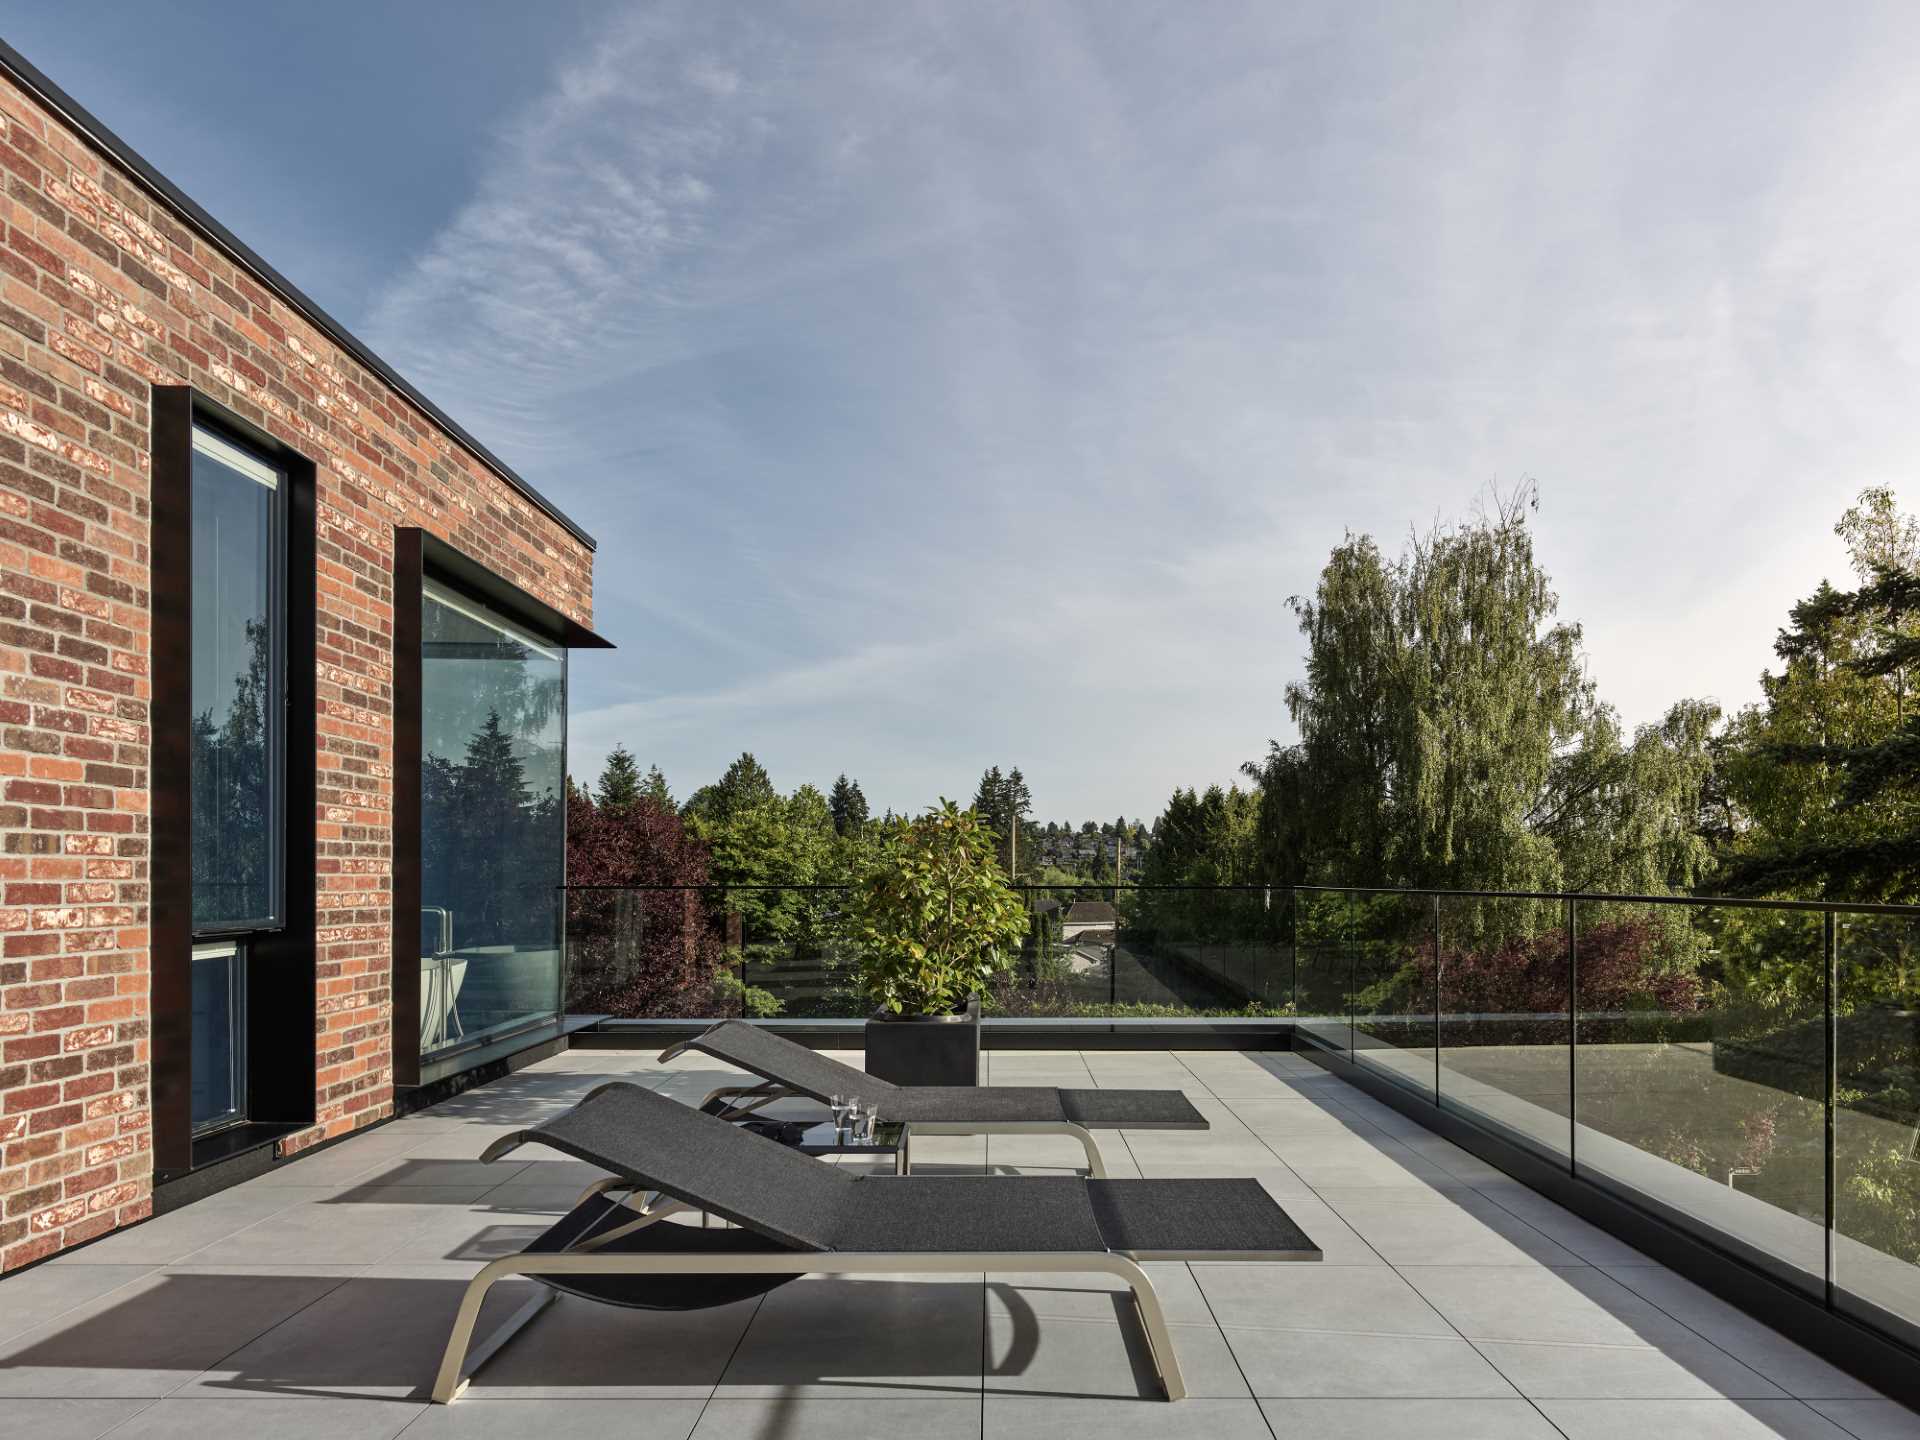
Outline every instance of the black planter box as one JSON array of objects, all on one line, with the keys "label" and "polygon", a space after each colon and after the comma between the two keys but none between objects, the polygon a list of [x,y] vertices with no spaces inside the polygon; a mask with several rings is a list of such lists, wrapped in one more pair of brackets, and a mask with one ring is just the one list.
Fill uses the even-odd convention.
[{"label": "black planter box", "polygon": [[877,1078],[904,1086],[976,1086],[979,1082],[979,1010],[977,1000],[961,1015],[870,1018],[865,1025],[865,1070]]}]

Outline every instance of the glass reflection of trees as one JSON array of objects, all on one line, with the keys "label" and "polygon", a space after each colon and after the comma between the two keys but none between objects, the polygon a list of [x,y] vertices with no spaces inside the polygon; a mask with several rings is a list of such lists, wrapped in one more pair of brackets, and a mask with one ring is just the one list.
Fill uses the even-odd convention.
[{"label": "glass reflection of trees", "polygon": [[196,924],[263,915],[270,911],[272,847],[262,842],[268,833],[270,795],[267,711],[270,683],[267,625],[250,619],[245,625],[250,657],[246,670],[237,676],[224,719],[216,726],[211,706],[194,716],[190,726],[192,807],[196,822],[192,828],[193,913]]},{"label": "glass reflection of trees", "polygon": [[484,724],[470,736],[461,761],[430,753],[422,761],[423,867],[439,881],[435,903],[444,905],[457,916],[456,945],[463,948],[509,944],[528,938],[530,918],[540,927],[552,909],[553,859],[562,843],[560,795],[551,785],[536,793],[527,780],[527,768],[515,750],[514,735],[496,707],[489,707]]},{"label": "glass reflection of trees", "polygon": [[523,636],[475,602],[428,589],[423,607],[421,764],[423,956],[433,957],[450,1021],[443,1034],[438,1013],[429,1016],[435,1042],[509,1030],[553,1014],[559,1006],[560,886],[564,875],[564,653]]}]

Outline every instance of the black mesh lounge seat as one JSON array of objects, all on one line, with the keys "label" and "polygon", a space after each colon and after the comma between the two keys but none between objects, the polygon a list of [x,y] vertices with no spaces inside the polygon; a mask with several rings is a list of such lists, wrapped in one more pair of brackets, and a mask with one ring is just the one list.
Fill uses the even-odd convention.
[{"label": "black mesh lounge seat", "polygon": [[[522,1252],[487,1263],[467,1287],[431,1394],[436,1403],[457,1399],[471,1375],[559,1291],[622,1307],[691,1311],[750,1298],[808,1273],[1069,1272],[1110,1274],[1129,1284],[1167,1398],[1183,1398],[1185,1388],[1157,1296],[1140,1262],[1155,1260],[1319,1261],[1322,1253],[1255,1180],[1165,1180],[979,1176],[912,1178],[855,1174],[749,1135],[728,1122],[636,1086],[615,1082],[550,1121],[496,1140],[482,1156],[490,1162],[526,1143],[545,1146],[608,1171],[570,1212]],[[490,1285],[513,1275],[539,1280],[541,1292],[468,1356],[477,1317]],[[678,1211],[717,1216],[739,1228],[711,1228],[671,1220]]]},{"label": "black mesh lounge seat", "polygon": [[1104,1179],[1105,1173],[1092,1129],[1207,1130],[1210,1122],[1177,1090],[1065,1089],[1050,1087],[897,1087],[761,1027],[730,1019],[664,1052],[662,1063],[693,1049],[763,1078],[763,1085],[719,1088],[699,1107],[712,1113],[737,1116],[777,1099],[801,1095],[824,1103],[835,1093],[875,1101],[885,1119],[908,1121],[916,1134],[1047,1133],[1070,1135],[1082,1143],[1091,1176]]}]

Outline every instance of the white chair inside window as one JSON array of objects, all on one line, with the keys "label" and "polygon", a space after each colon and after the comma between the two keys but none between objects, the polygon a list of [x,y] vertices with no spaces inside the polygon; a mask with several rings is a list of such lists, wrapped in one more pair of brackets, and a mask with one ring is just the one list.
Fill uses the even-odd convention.
[{"label": "white chair inside window", "polygon": [[465,1036],[458,1009],[458,998],[466,977],[468,961],[452,954],[452,915],[450,910],[437,906],[422,906],[422,915],[436,917],[438,939],[431,954],[422,957],[420,983],[421,1053],[429,1053]]}]

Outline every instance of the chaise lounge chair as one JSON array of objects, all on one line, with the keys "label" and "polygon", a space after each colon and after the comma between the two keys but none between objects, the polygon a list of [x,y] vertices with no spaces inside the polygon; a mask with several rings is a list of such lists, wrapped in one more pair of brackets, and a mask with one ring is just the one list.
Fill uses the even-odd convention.
[{"label": "chaise lounge chair", "polygon": [[772,1032],[739,1020],[728,1020],[666,1050],[659,1058],[663,1064],[692,1049],[762,1077],[760,1085],[722,1087],[709,1094],[700,1109],[734,1119],[773,1101],[798,1096],[826,1103],[832,1095],[857,1096],[876,1103],[883,1119],[909,1122],[915,1135],[999,1133],[1070,1135],[1082,1144],[1092,1178],[1106,1178],[1092,1129],[1207,1130],[1210,1122],[1181,1091],[1050,1087],[896,1086]]},{"label": "chaise lounge chair", "polygon": [[[1321,1252],[1254,1179],[1096,1180],[1072,1176],[903,1178],[855,1174],[745,1133],[730,1123],[636,1086],[614,1082],[551,1121],[497,1139],[482,1155],[489,1162],[527,1143],[546,1146],[611,1172],[588,1188],[574,1208],[521,1253],[489,1262],[468,1284],[432,1390],[433,1401],[448,1404],[465,1390],[469,1378],[559,1291],[628,1308],[687,1311],[750,1299],[806,1274],[1040,1272],[1109,1274],[1129,1284],[1166,1397],[1184,1398],[1184,1384],[1156,1293],[1140,1262],[1158,1260],[1319,1261]],[[543,1289],[467,1357],[477,1318],[490,1286],[510,1276],[531,1276]],[[719,1217],[737,1228],[711,1228],[667,1220],[681,1210]]]}]

